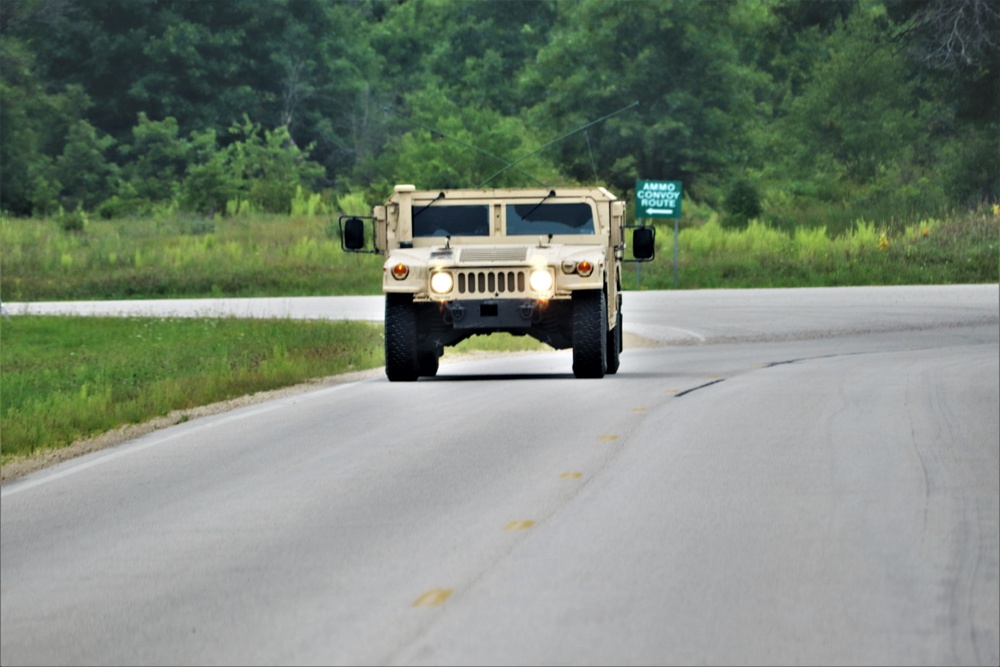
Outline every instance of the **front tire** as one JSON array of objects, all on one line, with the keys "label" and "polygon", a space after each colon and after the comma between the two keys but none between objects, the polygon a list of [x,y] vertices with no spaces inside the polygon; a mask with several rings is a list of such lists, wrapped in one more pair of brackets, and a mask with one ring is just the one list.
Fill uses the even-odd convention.
[{"label": "front tire", "polygon": [[603,378],[607,371],[608,333],[606,299],[603,290],[582,290],[573,292],[572,298],[573,312],[573,371],[576,378]]},{"label": "front tire", "polygon": [[385,308],[385,350],[386,374],[390,382],[405,381],[415,381],[419,374],[417,347],[417,324],[415,308],[410,294],[388,293],[386,297]]}]

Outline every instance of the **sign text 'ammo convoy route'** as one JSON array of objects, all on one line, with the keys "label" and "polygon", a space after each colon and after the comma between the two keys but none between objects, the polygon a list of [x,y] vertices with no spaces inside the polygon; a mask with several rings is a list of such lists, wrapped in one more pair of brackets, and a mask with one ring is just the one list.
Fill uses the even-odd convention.
[{"label": "sign text 'ammo convoy route'", "polygon": [[682,183],[678,181],[649,181],[637,180],[636,185],[636,218],[681,218],[682,190]]}]

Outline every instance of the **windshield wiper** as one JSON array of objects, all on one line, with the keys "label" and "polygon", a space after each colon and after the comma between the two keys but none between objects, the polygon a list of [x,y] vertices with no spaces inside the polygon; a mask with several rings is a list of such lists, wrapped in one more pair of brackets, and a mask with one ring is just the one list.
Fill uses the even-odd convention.
[{"label": "windshield wiper", "polygon": [[528,221],[529,217],[533,213],[548,199],[556,196],[555,190],[549,190],[551,191],[526,214],[520,217],[524,221]]},{"label": "windshield wiper", "polygon": [[429,203],[412,215],[413,220],[425,211],[438,200],[445,198],[445,193],[442,191]]}]

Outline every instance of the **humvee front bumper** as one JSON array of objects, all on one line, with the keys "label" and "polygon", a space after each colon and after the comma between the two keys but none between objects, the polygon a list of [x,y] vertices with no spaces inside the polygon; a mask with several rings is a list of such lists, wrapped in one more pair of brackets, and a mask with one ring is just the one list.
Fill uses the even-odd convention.
[{"label": "humvee front bumper", "polygon": [[484,299],[480,300],[459,300],[443,303],[445,321],[451,324],[454,329],[473,329],[488,330],[529,328],[540,319],[546,303],[529,299]]}]

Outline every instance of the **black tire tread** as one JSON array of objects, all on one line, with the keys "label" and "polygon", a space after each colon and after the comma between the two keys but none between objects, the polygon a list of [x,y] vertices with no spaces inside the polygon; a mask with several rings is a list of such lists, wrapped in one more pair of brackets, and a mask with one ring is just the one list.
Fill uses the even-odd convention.
[{"label": "black tire tread", "polygon": [[578,378],[603,378],[607,371],[607,314],[604,290],[580,290],[573,293],[573,373]]},{"label": "black tire tread", "polygon": [[411,294],[388,293],[386,297],[385,308],[385,349],[386,375],[391,382],[403,381],[407,382],[416,380],[418,376],[417,345],[416,334],[417,330],[416,315]]},{"label": "black tire tread", "polygon": [[607,339],[607,374],[611,375],[616,374],[620,366],[620,353],[622,349],[622,318],[620,308],[617,314],[616,324],[614,328],[608,332]]},{"label": "black tire tread", "polygon": [[435,350],[428,351],[423,351],[418,354],[418,371],[420,376],[435,377],[439,369],[439,358]]}]

